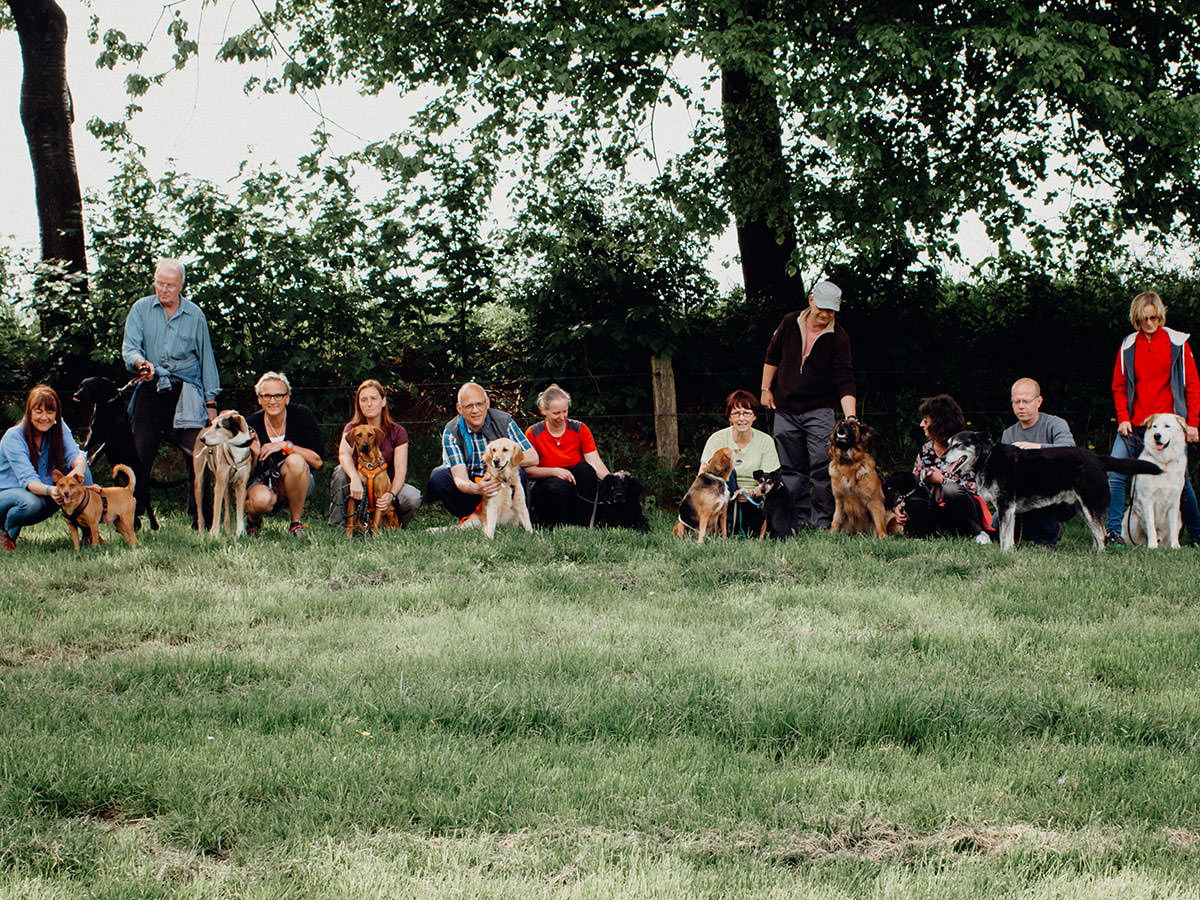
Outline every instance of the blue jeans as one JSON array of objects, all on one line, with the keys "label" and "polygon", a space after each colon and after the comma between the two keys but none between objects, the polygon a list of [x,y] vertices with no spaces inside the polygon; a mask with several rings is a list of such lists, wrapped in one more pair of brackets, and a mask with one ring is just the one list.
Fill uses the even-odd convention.
[{"label": "blue jeans", "polygon": [[12,488],[0,489],[0,525],[14,541],[17,538],[22,527],[45,520],[59,510],[59,505],[48,497],[39,496],[24,488]]},{"label": "blue jeans", "polygon": [[[1121,534],[1125,503],[1125,497],[1127,477],[1118,473],[1108,472],[1110,492],[1110,505],[1107,518],[1107,530],[1116,534]],[[1181,517],[1184,530],[1190,538],[1200,538],[1200,507],[1185,467],[1185,480],[1181,496]],[[1116,458],[1136,458],[1142,451],[1144,444],[1144,428],[1136,426],[1128,440],[1118,435],[1114,442],[1110,455]]]}]

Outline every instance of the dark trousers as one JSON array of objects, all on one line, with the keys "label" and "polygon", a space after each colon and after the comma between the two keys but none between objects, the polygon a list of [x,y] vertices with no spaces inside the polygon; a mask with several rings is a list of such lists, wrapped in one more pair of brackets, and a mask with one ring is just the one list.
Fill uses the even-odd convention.
[{"label": "dark trousers", "polygon": [[598,481],[595,471],[586,460],[568,468],[575,479],[575,484],[553,476],[533,480],[530,490],[531,518],[535,524],[551,527],[558,525],[576,525],[587,526],[591,521]]},{"label": "dark trousers", "polygon": [[1028,511],[1024,513],[1017,514],[1015,528],[1018,540],[1053,546],[1057,544],[1059,523],[1067,521],[1075,515],[1075,508],[1072,504],[1061,503]]},{"label": "dark trousers", "polygon": [[[133,439],[138,456],[148,473],[156,457],[159,446],[164,438],[183,454],[187,476],[188,512],[191,519],[195,521],[193,454],[194,444],[201,428],[177,429],[172,425],[182,386],[175,382],[170,390],[156,391],[154,382],[144,382],[136,391],[131,420]],[[205,500],[206,515],[210,510],[210,500]]]},{"label": "dark trousers", "polygon": [[[460,491],[455,484],[450,468],[443,465],[436,468],[431,472],[425,491],[424,502],[427,503],[431,500],[441,502],[452,515],[461,519],[473,512],[479,505],[483,498],[477,494],[466,494]],[[521,468],[520,475],[523,488],[528,498],[528,480],[525,470]]]},{"label": "dark trousers", "polygon": [[783,482],[792,498],[796,529],[810,527],[820,530],[828,530],[831,525],[835,508],[829,471],[829,439],[835,420],[833,409],[819,409],[803,413],[789,414],[776,411],[774,419],[774,438],[782,469]]}]

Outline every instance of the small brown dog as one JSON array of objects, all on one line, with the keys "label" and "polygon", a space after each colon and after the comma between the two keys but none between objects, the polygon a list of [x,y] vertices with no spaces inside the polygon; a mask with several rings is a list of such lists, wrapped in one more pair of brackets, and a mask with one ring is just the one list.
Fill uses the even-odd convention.
[{"label": "small brown dog", "polygon": [[118,532],[132,548],[137,546],[134,525],[136,503],[134,497],[135,477],[131,468],[119,463],[112,469],[114,478],[123,473],[127,479],[126,485],[102,488],[94,485],[88,487],[80,475],[65,475],[56,468],[52,473],[54,484],[62,494],[62,513],[68,523],[74,548],[78,550],[80,546],[79,532],[81,528],[89,545],[96,545],[103,542],[98,527],[101,522],[114,525]]},{"label": "small brown dog", "polygon": [[673,532],[676,537],[685,537],[690,533],[696,533],[698,542],[702,543],[706,534],[719,526],[721,536],[727,536],[727,521],[729,497],[728,480],[733,469],[733,454],[731,448],[721,448],[705,463],[680,504],[678,517]]},{"label": "small brown dog", "polygon": [[460,522],[459,528],[482,527],[486,536],[491,540],[499,523],[518,526],[531,533],[532,527],[520,477],[520,464],[524,457],[524,453],[520,446],[509,438],[499,438],[488,443],[483,454],[486,470],[485,475],[501,483],[500,490],[490,497],[485,497],[474,511]]},{"label": "small brown dog", "polygon": [[231,521],[236,507],[236,533],[239,538],[245,535],[245,504],[247,487],[253,464],[251,449],[253,438],[246,419],[235,410],[223,410],[197,436],[193,450],[194,490],[198,530],[204,531],[202,498],[207,477],[211,473],[213,481],[213,517],[211,532],[212,536],[219,536],[223,503],[226,533],[235,530]]},{"label": "small brown dog", "polygon": [[[373,535],[378,534],[380,527],[399,528],[399,523],[394,506],[384,510],[377,507],[376,499],[391,490],[391,482],[380,446],[380,442],[384,436],[382,429],[364,424],[353,428],[347,438],[354,454],[356,468],[363,485],[363,498],[356,501],[352,496],[347,499],[346,522],[346,535],[368,531]],[[369,527],[366,520],[369,514],[370,518]]]},{"label": "small brown dog", "polygon": [[831,433],[829,441],[830,460],[829,467],[835,510],[830,531],[851,534],[872,534],[883,539],[892,531],[899,529],[893,514],[886,508],[882,484],[874,459],[867,450],[868,441],[878,436],[874,429],[860,423],[855,419],[845,419],[837,424]]}]

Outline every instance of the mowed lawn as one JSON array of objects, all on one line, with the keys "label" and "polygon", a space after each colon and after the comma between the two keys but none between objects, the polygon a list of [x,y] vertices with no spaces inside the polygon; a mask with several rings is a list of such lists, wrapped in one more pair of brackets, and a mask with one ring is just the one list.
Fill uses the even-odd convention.
[{"label": "mowed lawn", "polygon": [[395,533],[355,541],[316,525],[309,541],[288,539],[276,520],[256,540],[204,540],[176,514],[132,552],[112,536],[103,549],[72,552],[61,520],[30,528],[0,566],[0,898],[541,898],[546,897],[1135,898],[1200,897],[1200,550],[1091,552],[1077,521],[1057,554],[1022,547],[1010,555],[966,541],[879,541],[818,534],[783,543],[675,542],[662,515],[650,535],[570,529],[535,533]]}]

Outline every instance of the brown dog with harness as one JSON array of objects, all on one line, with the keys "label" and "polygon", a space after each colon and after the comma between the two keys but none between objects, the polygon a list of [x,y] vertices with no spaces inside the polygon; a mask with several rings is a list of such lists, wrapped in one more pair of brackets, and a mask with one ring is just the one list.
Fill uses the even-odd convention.
[{"label": "brown dog with harness", "polygon": [[103,543],[98,527],[100,523],[113,524],[131,548],[138,546],[134,530],[135,502],[134,496],[135,478],[133,470],[128,465],[118,464],[113,467],[113,476],[124,475],[128,481],[125,485],[103,488],[93,485],[85,485],[81,475],[65,474],[56,469],[52,473],[54,484],[62,496],[62,513],[68,524],[74,548],[78,550],[80,546],[80,529],[91,546]]},{"label": "brown dog with harness", "polygon": [[[351,496],[347,499],[346,520],[346,535],[352,535],[357,532],[368,532],[373,535],[378,534],[380,527],[398,528],[399,524],[394,505],[384,509],[377,508],[377,499],[391,490],[391,483],[380,444],[384,436],[382,430],[374,426],[363,424],[355,427],[350,431],[347,440],[353,450],[356,468],[363,485],[363,495],[360,501]],[[370,517],[369,527],[366,520],[369,511]]]}]

